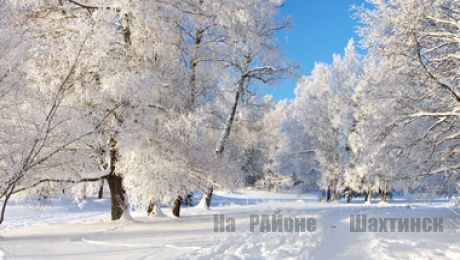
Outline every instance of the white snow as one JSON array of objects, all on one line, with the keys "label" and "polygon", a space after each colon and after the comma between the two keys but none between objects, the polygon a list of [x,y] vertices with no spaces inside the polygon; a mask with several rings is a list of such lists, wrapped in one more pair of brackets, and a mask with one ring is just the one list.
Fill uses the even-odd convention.
[{"label": "white snow", "polygon": [[[145,211],[131,211],[132,221],[121,221],[109,222],[110,206],[107,200],[88,200],[80,209],[77,203],[67,199],[54,200],[40,207],[34,206],[33,202],[13,204],[8,208],[6,222],[0,228],[0,258],[29,259],[95,259],[244,259],[460,259],[460,247],[458,226],[450,225],[448,220],[458,221],[459,207],[445,200],[423,200],[408,202],[402,199],[384,204],[377,203],[366,205],[360,201],[347,204],[343,202],[331,204],[319,202],[317,194],[305,194],[273,193],[251,191],[215,192],[214,197],[216,205],[205,211],[199,206],[181,208],[181,218],[164,217],[160,218],[147,217]],[[353,233],[349,231],[349,218],[350,214],[365,214],[381,217],[446,217],[443,233]],[[285,217],[299,217],[316,218],[318,229],[314,232],[276,232],[270,233],[250,232],[249,223],[251,214],[281,215]],[[227,217],[235,217],[236,232],[213,232],[213,214],[223,214]],[[165,207],[161,210],[169,215],[170,210]]]},{"label": "white snow", "polygon": [[206,198],[207,197],[203,196],[200,201],[198,205],[197,204],[196,208],[199,208],[203,210],[208,210],[209,208],[206,203]]},{"label": "white snow", "polygon": [[159,204],[157,203],[156,202],[154,206],[154,210],[153,213],[154,211],[153,217],[158,218],[162,218],[167,216],[163,213],[163,212],[161,208],[161,207],[156,206]]}]

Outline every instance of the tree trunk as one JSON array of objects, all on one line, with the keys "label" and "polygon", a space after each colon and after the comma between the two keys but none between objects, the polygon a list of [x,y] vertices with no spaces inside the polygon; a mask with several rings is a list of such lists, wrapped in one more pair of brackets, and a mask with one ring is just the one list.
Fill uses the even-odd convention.
[{"label": "tree trunk", "polygon": [[193,198],[193,192],[188,192],[184,199],[183,204],[189,206],[193,206],[193,202],[192,204]]},{"label": "tree trunk", "polygon": [[384,183],[383,192],[381,194],[381,201],[386,202],[387,202],[387,182],[385,179]]},{"label": "tree trunk", "polygon": [[111,214],[112,220],[116,220],[120,219],[127,208],[126,201],[126,192],[123,186],[123,178],[115,172],[116,168],[116,164],[118,157],[118,152],[116,146],[117,143],[114,135],[112,135],[109,140],[110,152],[110,174],[108,178],[107,178],[110,191],[111,201]]},{"label": "tree trunk", "polygon": [[82,197],[85,201],[87,198],[87,188],[86,183],[81,184],[82,186],[82,193],[83,193]]},{"label": "tree trunk", "polygon": [[111,216],[112,220],[116,220],[120,219],[127,208],[126,207],[126,193],[124,188],[122,184],[122,180],[123,180],[121,176],[113,175],[108,178],[108,182],[110,190],[111,200]]},{"label": "tree trunk", "polygon": [[196,95],[197,83],[196,78],[198,62],[198,56],[197,58],[199,46],[201,44],[202,40],[202,30],[198,29],[195,34],[194,40],[194,44],[192,50],[190,64],[190,69],[189,84],[190,92],[188,106],[190,111],[192,111],[195,105]]},{"label": "tree trunk", "polygon": [[131,19],[127,13],[125,13],[122,18],[122,29],[124,41],[127,47],[131,46],[132,44],[131,35],[131,31],[130,27]]},{"label": "tree trunk", "polygon": [[149,203],[147,210],[147,214],[149,217],[152,213],[152,211],[154,215],[154,211],[155,203],[152,199]]},{"label": "tree trunk", "polygon": [[371,189],[368,189],[367,198],[366,196],[366,201],[367,203],[371,203],[372,201],[372,199],[373,193]]},{"label": "tree trunk", "polygon": [[104,179],[101,179],[99,183],[98,198],[98,199],[102,199],[103,198],[104,186]]},{"label": "tree trunk", "polygon": [[2,224],[5,218],[5,214],[8,201],[14,192],[15,187],[14,183],[12,186],[8,187],[7,188],[4,194],[5,196],[4,202],[3,202],[0,214],[0,225]]},{"label": "tree trunk", "polygon": [[210,207],[213,193],[213,187],[211,186],[210,185],[207,189],[206,193],[205,194],[206,204],[208,208]]},{"label": "tree trunk", "polygon": [[173,202],[172,208],[172,212],[175,217],[180,217],[180,208],[183,200],[182,196],[178,195],[178,196]]},{"label": "tree trunk", "polygon": [[338,195],[336,187],[334,187],[333,192],[333,196],[332,200],[335,201],[339,200],[338,199]]},{"label": "tree trunk", "polygon": [[335,174],[333,178],[332,191],[332,201],[336,201],[338,200],[337,185],[337,177],[336,179]]},{"label": "tree trunk", "polygon": [[230,134],[231,128],[234,121],[237,108],[239,102],[240,96],[245,87],[247,80],[245,76],[244,78],[242,78],[238,84],[238,86],[237,90],[235,94],[235,98],[232,107],[231,112],[226,122],[224,131],[223,132],[215,152],[218,154],[222,154],[224,150],[225,143]]}]

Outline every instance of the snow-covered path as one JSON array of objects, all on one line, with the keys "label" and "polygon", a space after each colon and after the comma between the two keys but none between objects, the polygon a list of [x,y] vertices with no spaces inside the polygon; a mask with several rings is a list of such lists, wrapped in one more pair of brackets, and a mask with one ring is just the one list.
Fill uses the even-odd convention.
[{"label": "snow-covered path", "polygon": [[346,208],[342,205],[337,205],[326,211],[322,216],[325,224],[323,225],[324,229],[322,233],[324,237],[323,242],[313,251],[312,258],[315,259],[460,259],[460,237],[457,227],[446,224],[442,233],[386,232],[350,232],[350,221],[349,216],[358,214],[376,217],[398,217],[402,218],[433,217],[443,217],[445,220],[456,218],[448,208],[435,205],[424,204],[422,205],[408,207],[405,205],[356,205]]},{"label": "snow-covered path", "polygon": [[[133,212],[135,221],[107,222],[108,213],[107,204],[100,201],[90,202],[81,210],[75,209],[75,205],[63,205],[65,201],[57,202],[52,206],[35,211],[24,205],[13,205],[10,209],[6,225],[0,229],[0,258],[11,259],[152,259],[323,259],[460,259],[460,235],[454,226],[446,224],[442,233],[356,233],[350,232],[349,215],[354,214],[366,214],[371,216],[414,217],[444,217],[446,221],[457,217],[452,209],[459,210],[445,202],[427,203],[411,203],[409,207],[405,203],[363,205],[359,203],[349,205],[341,203],[331,204],[317,202],[309,196],[297,197],[290,194],[278,195],[268,200],[259,199],[253,194],[243,194],[239,196],[217,196],[216,202],[223,204],[210,210],[198,208],[184,208],[182,218],[151,218],[143,216],[143,212]],[[284,217],[297,217],[316,218],[318,227],[315,232],[261,232],[256,228],[255,233],[249,230],[250,214],[268,215],[278,214]],[[213,218],[214,214],[222,214],[226,217],[235,217],[236,232],[213,232]]]}]

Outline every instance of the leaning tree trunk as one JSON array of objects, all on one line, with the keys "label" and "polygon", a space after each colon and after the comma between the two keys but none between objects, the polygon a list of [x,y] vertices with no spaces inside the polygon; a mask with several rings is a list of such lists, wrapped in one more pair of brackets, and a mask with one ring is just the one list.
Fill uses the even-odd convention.
[{"label": "leaning tree trunk", "polygon": [[183,201],[183,200],[182,196],[178,195],[178,197],[173,201],[172,210],[172,214],[176,217],[180,217],[180,208]]},{"label": "leaning tree trunk", "polygon": [[226,141],[230,134],[231,129],[234,121],[241,93],[242,93],[245,88],[246,83],[247,85],[247,79],[245,75],[240,81],[238,84],[237,91],[236,89],[235,97],[230,114],[226,121],[224,130],[220,139],[217,147],[215,151],[217,154],[221,154],[224,152],[225,144]]},{"label": "leaning tree trunk", "polygon": [[206,206],[209,208],[210,207],[213,193],[213,186],[209,186],[207,189],[207,191],[205,193]]},{"label": "leaning tree trunk", "polygon": [[123,214],[127,209],[126,204],[127,206],[126,199],[126,192],[123,186],[123,180],[122,176],[116,174],[115,169],[116,171],[116,164],[118,157],[118,152],[116,146],[116,141],[115,136],[111,136],[109,141],[110,151],[110,173],[107,179],[110,191],[111,201],[111,216],[112,220],[117,220],[121,218]]},{"label": "leaning tree trunk", "polygon": [[7,204],[9,200],[13,194],[14,192],[15,186],[14,184],[6,188],[4,195],[4,199],[1,210],[0,215],[0,225],[2,224],[5,218],[5,215]]}]

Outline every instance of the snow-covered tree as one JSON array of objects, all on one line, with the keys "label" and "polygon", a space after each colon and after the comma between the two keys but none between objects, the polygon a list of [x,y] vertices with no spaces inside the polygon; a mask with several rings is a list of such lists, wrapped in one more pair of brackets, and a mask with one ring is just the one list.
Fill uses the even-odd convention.
[{"label": "snow-covered tree", "polygon": [[[24,66],[28,68],[27,84],[46,97],[50,96],[50,117],[46,117],[45,124],[53,116],[62,117],[62,121],[51,122],[47,127],[56,132],[64,123],[72,128],[63,130],[63,135],[78,132],[90,131],[93,136],[78,143],[78,147],[71,148],[80,156],[54,158],[53,163],[56,167],[36,176],[35,183],[52,182],[58,183],[88,181],[107,179],[111,191],[112,207],[112,219],[119,219],[126,209],[126,192],[122,182],[124,174],[118,168],[123,144],[130,143],[130,131],[137,130],[137,124],[147,124],[152,128],[163,122],[154,121],[148,122],[140,120],[145,116],[138,112],[161,114],[162,109],[161,104],[162,90],[170,86],[173,92],[178,86],[175,84],[181,77],[180,73],[165,74],[179,64],[179,52],[163,39],[169,39],[178,34],[162,25],[168,24],[167,20],[157,19],[150,14],[157,12],[159,7],[156,3],[147,1],[132,3],[128,1],[109,1],[103,4],[82,3],[74,1],[15,3],[15,8],[24,10],[20,25],[27,29],[27,36],[35,41],[30,50],[30,58]],[[167,104],[175,107],[182,102],[179,96],[171,95]],[[62,139],[58,139],[53,135],[53,141],[67,143]],[[66,171],[61,168],[64,164],[71,165]],[[30,112],[44,111],[37,106],[37,111],[29,108]],[[49,103],[43,98],[42,103],[45,108]],[[58,106],[61,113],[56,113]],[[72,161],[68,158],[79,158]],[[17,138],[25,138],[19,134]]]},{"label": "snow-covered tree", "polygon": [[[72,78],[76,74],[82,55],[83,47],[86,42],[85,37],[74,38],[74,45],[60,59],[67,61],[54,68],[54,75],[43,82],[33,80],[39,68],[33,66],[34,62],[40,63],[46,46],[30,44],[37,42],[48,33],[44,30],[27,26],[29,19],[33,19],[34,6],[21,3],[6,2],[2,1],[2,30],[7,28],[10,30],[2,47],[6,47],[3,58],[12,65],[17,66],[7,70],[2,85],[3,94],[1,99],[4,106],[1,113],[3,128],[1,132],[1,174],[0,198],[4,198],[0,222],[2,222],[6,206],[11,195],[36,186],[45,181],[49,181],[58,174],[61,180],[66,180],[71,173],[64,171],[65,167],[77,162],[72,160],[83,154],[75,150],[75,145],[84,138],[96,133],[102,121],[93,127],[88,127],[80,121],[80,110],[67,103],[72,99]],[[80,35],[88,35],[84,29]]]},{"label": "snow-covered tree", "polygon": [[226,42],[229,49],[229,55],[224,59],[232,73],[228,81],[229,85],[225,88],[234,93],[228,101],[230,109],[227,113],[223,131],[215,150],[218,155],[224,152],[225,144],[231,132],[232,127],[241,98],[257,83],[268,84],[273,82],[287,75],[291,68],[282,62],[279,54],[274,37],[276,32],[288,26],[287,20],[278,24],[276,17],[280,5],[280,1],[269,1],[254,0],[250,1],[233,1],[229,3],[233,9],[231,14],[227,14],[225,22],[232,26],[228,28],[228,38]]},{"label": "snow-covered tree", "polygon": [[[360,77],[360,57],[355,51],[352,39],[345,49],[345,56],[334,55],[333,63],[329,65],[320,63],[315,65],[311,75],[300,80],[296,89],[296,97],[290,106],[291,113],[287,113],[286,120],[281,128],[286,136],[285,140],[284,156],[278,156],[279,163],[291,166],[282,168],[291,169],[295,177],[308,183],[317,182],[318,187],[323,190],[331,190],[333,194],[333,199],[337,199],[339,189],[345,188],[344,178],[351,163],[351,159],[348,138],[353,132],[355,121],[353,114],[355,106],[351,99]],[[322,177],[317,179],[319,171]]]},{"label": "snow-covered tree", "polygon": [[385,146],[374,159],[381,164],[381,170],[372,174],[379,174],[389,181],[397,181],[400,189],[411,190],[422,189],[426,191],[443,192],[453,188],[458,179],[459,111],[460,98],[459,85],[459,24],[459,2],[454,0],[417,1],[413,0],[407,1],[398,0],[384,1],[370,1],[372,7],[357,9],[363,25],[360,30],[364,45],[369,51],[369,62],[374,67],[368,73],[374,74],[368,91],[375,102],[373,105],[374,117],[379,122],[381,131],[375,134]]}]

